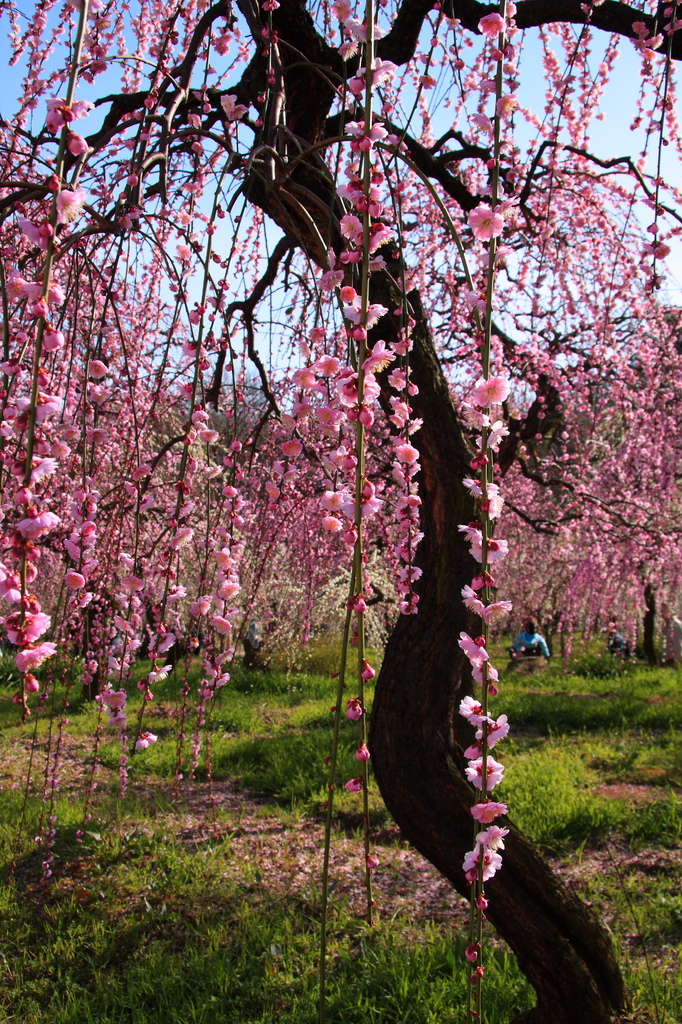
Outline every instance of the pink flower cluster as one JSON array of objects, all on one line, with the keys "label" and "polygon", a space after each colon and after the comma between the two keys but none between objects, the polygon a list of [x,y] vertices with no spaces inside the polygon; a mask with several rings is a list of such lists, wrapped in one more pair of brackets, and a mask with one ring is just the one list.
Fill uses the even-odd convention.
[{"label": "pink flower cluster", "polygon": [[506,804],[489,800],[489,792],[503,780],[504,768],[489,752],[508,734],[509,727],[506,714],[494,720],[487,711],[487,697],[497,695],[498,671],[491,665],[487,645],[488,629],[491,623],[512,611],[511,601],[493,601],[490,594],[496,583],[488,570],[490,564],[505,557],[508,550],[507,541],[492,537],[492,527],[503,505],[498,486],[488,481],[488,465],[507,430],[501,421],[492,422],[485,410],[504,401],[509,393],[509,382],[501,376],[478,380],[471,395],[472,411],[481,430],[477,454],[470,465],[481,474],[479,480],[465,479],[464,484],[480,502],[482,519],[458,527],[470,544],[472,554],[481,564],[481,571],[462,591],[462,597],[467,608],[483,620],[484,635],[473,638],[465,632],[460,633],[459,646],[469,660],[474,681],[481,686],[481,700],[468,696],[461,701],[459,712],[475,729],[475,741],[463,752],[469,763],[466,769],[466,777],[480,795],[471,810],[474,820],[491,826],[477,834],[474,849],[466,855],[463,866],[468,881],[484,883],[496,873],[502,862],[499,850],[504,848],[504,838],[508,830],[489,824],[507,812]]},{"label": "pink flower cluster", "polygon": [[[20,203],[16,209],[18,227],[29,244],[38,248],[35,280],[26,280],[18,270],[10,268],[7,277],[8,293],[13,304],[8,356],[1,367],[11,383],[3,393],[0,433],[5,444],[0,459],[16,484],[13,500],[17,514],[6,545],[17,567],[0,567],[0,595],[20,608],[3,619],[9,641],[20,648],[14,659],[24,677],[19,701],[28,714],[27,695],[36,692],[35,678],[29,673],[55,654],[57,644],[51,641],[36,642],[51,626],[51,617],[42,613],[38,597],[27,590],[37,577],[42,552],[35,542],[54,533],[63,521],[45,505],[46,481],[56,472],[60,458],[70,455],[70,447],[54,434],[68,430],[67,422],[56,428],[51,419],[64,412],[66,403],[61,395],[51,393],[51,375],[36,358],[33,380],[26,381],[23,360],[27,347],[33,343],[38,354],[57,353],[65,344],[64,334],[53,326],[48,317],[57,317],[66,299],[65,289],[51,276],[52,254],[57,226],[68,227],[82,212],[87,197],[82,187],[64,188],[63,170],[58,169],[47,182],[47,188],[30,200],[30,209]],[[65,575],[71,608],[83,608],[93,596],[84,591],[90,571],[97,563],[89,552],[95,542],[96,526],[90,515],[96,510],[99,494],[86,495],[89,482],[76,493],[73,509],[75,526],[63,545],[77,564]],[[66,144],[73,156],[88,151],[87,143],[69,129],[71,122],[85,116],[94,104],[87,101],[68,103],[57,97],[47,99],[47,128],[51,133],[64,132]],[[36,261],[22,259],[22,270]],[[50,541],[52,546],[61,547],[59,539]],[[43,263],[40,251],[48,253]]]}]

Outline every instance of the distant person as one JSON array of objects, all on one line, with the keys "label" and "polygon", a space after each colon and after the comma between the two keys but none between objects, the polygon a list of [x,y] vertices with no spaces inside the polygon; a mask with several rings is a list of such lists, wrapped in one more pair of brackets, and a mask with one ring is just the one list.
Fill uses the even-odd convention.
[{"label": "distant person", "polygon": [[662,604],[661,613],[663,620],[663,665],[675,668],[682,660],[682,623],[678,617],[672,614],[669,604]]},{"label": "distant person", "polygon": [[256,651],[260,649],[262,645],[262,642],[259,624],[254,619],[250,624],[247,633],[248,640],[251,647]]},{"label": "distant person", "polygon": [[254,619],[250,624],[246,634],[243,639],[245,652],[243,664],[247,668],[253,668],[257,667],[259,660],[259,653],[262,647],[262,640],[259,625]]},{"label": "distant person", "polygon": [[609,623],[607,638],[607,649],[611,654],[625,658],[630,658],[630,648],[623,634],[617,628],[617,622],[613,621]]},{"label": "distant person", "polygon": [[544,637],[537,632],[537,625],[534,619],[528,618],[524,625],[524,631],[519,634],[513,641],[511,653],[513,657],[520,654],[524,657],[536,657],[543,656],[548,659],[550,658],[550,653]]}]

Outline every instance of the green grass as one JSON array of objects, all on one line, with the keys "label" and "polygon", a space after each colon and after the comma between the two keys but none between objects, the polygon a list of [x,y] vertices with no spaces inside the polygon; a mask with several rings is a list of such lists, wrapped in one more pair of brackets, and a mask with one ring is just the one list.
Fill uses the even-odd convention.
[{"label": "green grass", "polygon": [[[182,705],[183,669],[179,666],[156,690],[143,725],[158,734],[160,742],[130,759],[130,793],[121,801],[115,776],[93,794],[93,818],[84,824],[83,792],[67,783],[56,795],[52,810],[56,827],[52,881],[42,880],[43,851],[33,842],[51,809],[42,797],[50,725],[46,714],[22,726],[12,700],[11,666],[0,660],[0,757],[22,760],[35,732],[34,788],[25,801],[22,787],[0,791],[0,883],[7,879],[12,856],[19,858],[12,883],[0,890],[0,1020],[5,1024],[190,1024],[208,1022],[314,1024],[316,1017],[317,952],[320,909],[319,883],[269,885],[268,864],[246,856],[239,839],[243,811],[218,807],[206,835],[182,840],[183,802],[176,809],[170,789],[178,767],[176,734]],[[578,867],[578,892],[596,906],[614,934],[636,1013],[671,1024],[682,1018],[682,864],[682,805],[677,789],[682,763],[682,673],[618,663],[616,673],[590,650],[568,676],[558,664],[539,676],[504,676],[493,712],[508,714],[513,732],[498,752],[507,769],[499,795],[509,802],[511,819],[558,860]],[[320,821],[325,798],[332,706],[336,699],[335,652],[328,646],[310,652],[306,672],[236,670],[209,713],[195,778],[206,790],[208,745],[214,787],[234,781],[250,793],[249,821],[300,829],[302,820]],[[450,1024],[463,1019],[466,982],[461,931],[396,914],[367,929],[341,889],[336,894],[329,940],[328,1024]],[[533,1004],[533,996],[505,945],[493,942],[486,969],[487,1021],[498,1024]],[[68,692],[72,764],[88,758],[98,710],[80,695],[77,669]],[[343,718],[339,778],[357,774],[357,728]],[[195,697],[186,705],[181,771],[188,777],[196,722]],[[357,798],[339,788],[337,807],[343,834],[359,824]],[[114,775],[121,751],[106,727],[100,757]],[[391,821],[376,791],[371,806],[372,827],[383,830]],[[54,702],[52,751],[68,673],[64,667]],[[200,669],[193,663],[186,678],[193,693]],[[142,700],[132,687],[130,721]]]},{"label": "green grass", "polygon": [[[311,1024],[316,1020],[316,955],[318,906],[295,900],[273,903],[256,883],[242,886],[221,882],[209,864],[185,866],[177,853],[164,857],[163,851],[149,843],[154,869],[134,867],[146,854],[142,847],[130,852],[126,861],[108,870],[94,888],[54,898],[31,915],[9,916],[9,925],[20,925],[3,950],[6,975],[13,991],[4,996],[3,1019],[29,1024],[46,1020],[43,1007],[50,1003],[50,1024],[146,1024],[153,1021],[211,1024],[217,1019],[236,1024],[282,1021]],[[453,939],[426,925],[416,937],[395,921],[370,930],[343,912],[334,923],[327,1018],[330,1024],[362,1024],[367,1021],[454,1024],[465,996],[466,986],[462,938]],[[506,1020],[529,1002],[529,990],[509,954],[495,949],[488,960],[490,1012]],[[41,950],[41,956],[26,955],[26,949]],[[142,878],[146,883],[144,897],[138,891]],[[125,915],[115,908],[125,903]]]}]

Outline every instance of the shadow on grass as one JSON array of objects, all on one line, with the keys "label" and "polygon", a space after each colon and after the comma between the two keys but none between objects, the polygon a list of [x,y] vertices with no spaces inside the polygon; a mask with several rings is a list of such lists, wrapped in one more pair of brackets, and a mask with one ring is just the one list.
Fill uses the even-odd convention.
[{"label": "shadow on grass", "polygon": [[[319,912],[318,895],[273,894],[253,871],[238,882],[224,878],[221,869],[230,853],[229,843],[193,853],[143,829],[126,835],[112,834],[84,845],[47,888],[26,875],[26,862],[17,875],[19,893],[5,888],[0,897],[6,922],[3,944],[5,979],[0,988],[0,1018],[30,1024],[44,1022],[48,1004],[51,1024],[213,1024],[217,1019],[233,1024],[313,1024],[317,1019],[317,952]],[[328,962],[328,1024],[363,1024],[367,1021],[452,1024],[459,1019],[467,984],[463,937],[453,941],[447,930],[397,917],[370,928],[349,913],[341,899],[335,899]],[[511,956],[495,947],[486,960],[487,1004],[497,1020],[506,1020],[532,1003],[532,994]]]}]

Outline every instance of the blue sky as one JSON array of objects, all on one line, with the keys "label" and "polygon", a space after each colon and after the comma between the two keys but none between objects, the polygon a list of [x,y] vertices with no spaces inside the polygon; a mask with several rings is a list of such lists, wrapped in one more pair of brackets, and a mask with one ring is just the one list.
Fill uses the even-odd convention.
[{"label": "blue sky", "polygon": [[[640,60],[631,41],[623,39],[620,44],[620,53],[603,100],[604,120],[594,124],[591,148],[596,155],[606,158],[623,155],[637,157],[644,144],[644,127],[633,133],[630,127],[640,87]],[[537,33],[528,32],[526,36],[521,66],[520,102],[540,112],[544,104],[545,81],[542,74],[541,47]],[[671,278],[662,293],[666,300],[682,301],[682,241],[673,241],[673,251],[666,262]],[[675,147],[670,145],[664,153],[663,176],[672,183],[682,182]],[[24,70],[20,65],[15,68],[7,68],[3,77],[3,96],[11,98],[18,90]],[[97,79],[95,94],[100,95],[117,90],[120,66],[114,63],[111,70]],[[604,33],[594,32],[591,59],[596,69],[609,37]],[[515,127],[521,147],[531,136],[531,131],[522,118],[517,117]],[[0,61],[7,66],[9,59],[7,35],[0,30]],[[97,127],[99,116],[94,111],[82,125],[87,134]],[[652,174],[655,168],[655,141],[650,141],[650,157],[647,169]],[[11,119],[12,111],[0,95],[0,114]],[[78,93],[81,98],[96,98],[84,82]],[[651,212],[641,205],[638,211],[645,224],[651,219]],[[434,117],[434,130],[439,134],[438,122],[442,116],[447,118],[448,112],[444,111]],[[42,122],[44,111],[42,103],[35,116]],[[559,55],[564,51],[557,39],[556,51]],[[470,49],[463,55],[469,60],[475,51]],[[25,10],[32,13],[34,9],[29,3]]]}]

